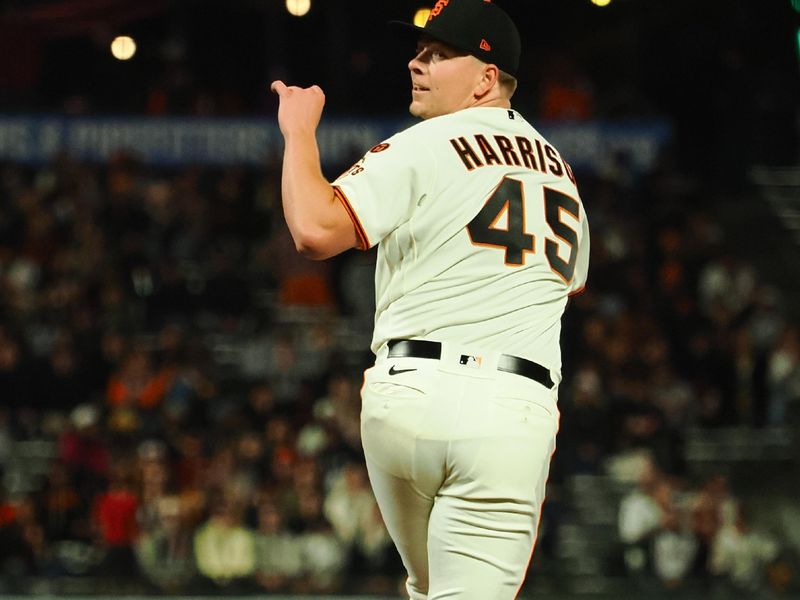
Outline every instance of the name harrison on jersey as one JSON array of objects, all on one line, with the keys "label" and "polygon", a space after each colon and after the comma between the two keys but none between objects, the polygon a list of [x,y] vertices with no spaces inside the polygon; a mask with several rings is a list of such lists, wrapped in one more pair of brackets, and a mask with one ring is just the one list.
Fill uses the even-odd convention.
[{"label": "name harrison on jersey", "polygon": [[570,165],[561,158],[555,148],[536,139],[532,141],[522,136],[516,136],[513,141],[506,136],[498,135],[493,136],[494,145],[483,134],[474,134],[473,138],[475,147],[463,136],[449,140],[461,160],[468,171],[487,166],[497,165],[518,166],[524,166],[529,169],[541,172],[549,172],[558,177],[567,176],[575,185],[576,181]]}]

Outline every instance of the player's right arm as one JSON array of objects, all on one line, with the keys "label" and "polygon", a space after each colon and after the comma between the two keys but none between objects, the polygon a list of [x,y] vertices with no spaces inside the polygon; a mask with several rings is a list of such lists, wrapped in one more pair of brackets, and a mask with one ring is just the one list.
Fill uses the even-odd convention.
[{"label": "player's right arm", "polygon": [[322,174],[316,136],[316,130],[320,121],[325,100],[322,90],[317,86],[303,88],[286,86],[282,81],[275,81],[270,88],[279,95],[280,103],[278,114],[279,125],[285,141],[284,158],[282,177],[282,202],[286,221],[298,251],[306,257],[316,260],[325,259],[359,245],[354,225],[344,206],[337,198],[332,187]]}]

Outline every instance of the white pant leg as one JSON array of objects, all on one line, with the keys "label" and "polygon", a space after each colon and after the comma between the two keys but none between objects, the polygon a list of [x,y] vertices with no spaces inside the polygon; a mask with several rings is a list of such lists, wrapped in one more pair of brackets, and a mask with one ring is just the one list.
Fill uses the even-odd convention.
[{"label": "white pant leg", "polygon": [[406,586],[411,600],[426,600],[428,587],[428,534],[429,518],[435,497],[444,479],[444,454],[447,443],[423,438],[425,429],[435,417],[437,406],[428,392],[435,382],[437,371],[432,361],[421,359],[402,359],[402,368],[417,368],[417,372],[388,376],[388,365],[377,366],[367,371],[362,392],[362,413],[361,417],[362,439],[370,482],[388,531],[396,546],[409,576]]},{"label": "white pant leg", "polygon": [[411,600],[427,600],[428,581],[428,538],[429,516],[435,500],[418,491],[410,480],[396,477],[388,473],[368,458],[366,462],[371,483],[388,531],[396,546],[408,574],[406,588]]},{"label": "white pant leg", "polygon": [[509,423],[508,434],[454,442],[451,446],[452,469],[436,500],[430,519],[429,534],[429,600],[452,598],[476,600],[513,600],[524,580],[535,541],[550,459],[554,446],[554,431],[546,417],[539,426],[541,436],[520,438],[513,434],[514,422]]},{"label": "white pant leg", "polygon": [[[424,359],[403,358],[379,365],[368,371],[363,392],[362,435],[372,484],[387,526],[409,572],[409,592],[413,600],[452,598],[483,600],[513,599],[524,578],[534,540],[557,428],[556,393],[520,376],[485,370],[477,374]],[[418,371],[388,376],[389,364],[399,369],[414,368]]]}]

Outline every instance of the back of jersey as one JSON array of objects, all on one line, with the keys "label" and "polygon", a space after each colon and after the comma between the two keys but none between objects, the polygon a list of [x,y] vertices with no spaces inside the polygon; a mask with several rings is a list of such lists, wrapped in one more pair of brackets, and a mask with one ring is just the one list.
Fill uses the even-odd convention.
[{"label": "back of jersey", "polygon": [[589,245],[588,224],[571,169],[554,148],[515,111],[499,108],[472,108],[422,122],[379,145],[334,183],[338,194],[350,211],[365,247],[380,242],[376,272],[376,321],[372,349],[376,352],[391,338],[418,338],[455,342],[528,358],[560,373],[560,321],[569,295],[584,287],[588,266]]}]

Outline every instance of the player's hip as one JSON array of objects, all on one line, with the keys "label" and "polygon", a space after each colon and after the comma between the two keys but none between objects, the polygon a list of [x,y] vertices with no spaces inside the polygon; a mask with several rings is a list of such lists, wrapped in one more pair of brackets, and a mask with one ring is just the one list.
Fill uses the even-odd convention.
[{"label": "player's hip", "polygon": [[557,388],[547,377],[547,372],[528,363],[504,359],[500,353],[474,354],[474,350],[443,343],[436,353],[437,348],[428,346],[405,348],[406,352],[379,356],[374,366],[366,371],[363,390],[362,422],[373,418],[394,419],[398,426],[422,434],[433,435],[441,429],[448,435],[475,437],[493,434],[493,426],[505,428],[507,432],[522,435],[541,434],[541,429],[556,430],[558,421]]},{"label": "player's hip", "polygon": [[[363,448],[368,458],[394,477],[417,480],[422,474],[435,475],[457,468],[472,468],[487,473],[507,467],[534,476],[548,461],[555,444],[559,415],[554,392],[526,378],[498,371],[491,376],[478,377],[460,372],[431,359],[406,357],[379,363],[366,371],[362,397],[361,428]],[[518,484],[532,483],[523,477]]]}]

